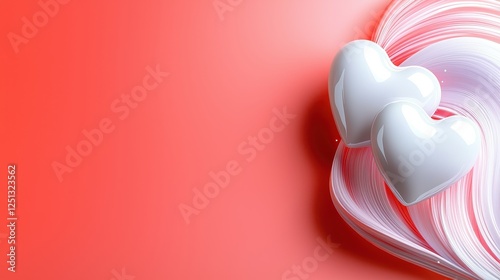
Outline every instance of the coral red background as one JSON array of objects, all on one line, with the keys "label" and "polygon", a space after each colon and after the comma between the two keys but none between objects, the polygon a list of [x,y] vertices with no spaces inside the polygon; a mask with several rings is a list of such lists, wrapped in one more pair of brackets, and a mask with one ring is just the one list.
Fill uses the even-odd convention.
[{"label": "coral red background", "polygon": [[[70,1],[3,1],[0,5],[1,33],[0,48],[0,129],[2,133],[0,183],[0,274],[1,279],[231,279],[439,279],[443,277],[398,259],[375,248],[352,231],[337,214],[331,202],[328,183],[329,170],[338,140],[327,98],[327,74],[334,55],[344,42],[369,36],[380,13],[389,4],[387,0],[316,1],[294,0],[216,1],[218,10],[212,1],[149,0],[143,1]],[[16,273],[7,272],[7,166],[10,162],[17,165]],[[103,120],[115,129],[104,135],[83,158],[64,171],[60,181],[54,169],[54,162],[66,165],[67,147],[75,149],[87,140],[82,131],[95,131]],[[137,91],[149,74],[147,66],[171,73],[167,77],[147,82],[161,81],[139,101],[126,104],[121,98]],[[234,172],[225,188],[215,188],[210,173],[228,169]],[[328,239],[337,244],[325,260],[317,260],[318,240]],[[196,200],[204,209],[195,209],[194,201],[208,184],[212,187],[211,198]],[[275,116],[285,108],[294,118],[282,123]],[[296,264],[305,273],[301,276],[288,273]],[[179,206],[192,211],[184,217]],[[41,3],[58,3],[43,9]]]}]

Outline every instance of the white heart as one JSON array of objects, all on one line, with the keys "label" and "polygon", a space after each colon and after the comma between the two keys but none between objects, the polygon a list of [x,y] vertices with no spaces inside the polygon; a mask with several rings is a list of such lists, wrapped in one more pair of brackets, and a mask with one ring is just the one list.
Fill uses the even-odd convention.
[{"label": "white heart", "polygon": [[408,205],[417,203],[443,190],[457,181],[469,172],[476,160],[480,149],[480,134],[478,126],[469,119],[461,116],[453,116],[440,120],[432,120],[420,106],[411,102],[395,102],[386,106],[375,118],[371,131],[373,154],[378,167],[389,186],[403,204]]},{"label": "white heart", "polygon": [[358,40],[350,43],[340,50],[332,65],[329,80],[329,93],[331,106],[337,127],[343,140],[348,147],[355,147],[370,146],[370,129],[375,116],[389,103],[400,100],[409,100],[418,104],[431,116],[437,110],[441,97],[441,90],[439,82],[432,72],[422,67],[417,66],[399,67],[394,66],[385,52],[380,46],[373,42],[365,40]]}]

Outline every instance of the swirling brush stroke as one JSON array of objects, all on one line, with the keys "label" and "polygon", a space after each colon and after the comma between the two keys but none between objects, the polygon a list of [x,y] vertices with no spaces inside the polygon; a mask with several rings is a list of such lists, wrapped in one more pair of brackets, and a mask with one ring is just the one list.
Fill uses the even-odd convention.
[{"label": "swirling brush stroke", "polygon": [[500,279],[500,44],[491,41],[500,41],[500,1],[427,1],[409,0],[393,2],[388,9],[372,39],[384,47],[394,61],[402,61],[401,66],[418,65],[428,68],[438,77],[442,87],[442,100],[434,118],[440,118],[455,114],[463,115],[472,119],[480,126],[483,138],[482,149],[476,164],[470,173],[448,189],[425,201],[409,207],[402,206],[387,187],[375,164],[370,148],[349,149],[342,143],[338,149],[332,166],[331,187],[333,201],[340,214],[358,233],[379,247],[404,259],[453,278]]}]

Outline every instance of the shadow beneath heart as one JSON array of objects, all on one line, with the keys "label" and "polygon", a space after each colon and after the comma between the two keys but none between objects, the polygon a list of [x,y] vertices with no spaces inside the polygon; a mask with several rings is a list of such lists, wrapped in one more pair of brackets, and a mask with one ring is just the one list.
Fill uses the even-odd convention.
[{"label": "shadow beneath heart", "polygon": [[302,134],[304,147],[309,156],[309,163],[314,171],[315,182],[312,187],[315,192],[312,211],[314,223],[318,232],[318,236],[331,236],[332,242],[339,243],[340,247],[336,250],[347,257],[362,263],[368,263],[372,266],[376,266],[410,276],[420,277],[425,276],[426,279],[443,279],[443,277],[433,272],[409,263],[379,249],[358,235],[342,218],[335,209],[331,199],[329,187],[329,179],[332,162],[340,139],[330,108],[328,96],[328,90],[326,85],[313,93],[312,102],[307,106]]}]

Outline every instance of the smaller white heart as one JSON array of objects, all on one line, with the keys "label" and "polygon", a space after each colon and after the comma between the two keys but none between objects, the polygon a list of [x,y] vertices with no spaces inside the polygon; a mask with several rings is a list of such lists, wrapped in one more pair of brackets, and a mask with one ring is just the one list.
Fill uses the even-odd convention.
[{"label": "smaller white heart", "polygon": [[390,60],[387,54],[380,46],[373,42],[365,40],[356,40],[344,46],[336,56],[331,68],[329,79],[329,93],[331,106],[337,127],[345,144],[352,148],[370,145],[370,129],[375,116],[389,103],[400,100],[408,100],[419,104],[431,117],[436,110],[441,100],[441,88],[439,82],[433,73],[422,67],[418,66],[396,67]]},{"label": "smaller white heart", "polygon": [[453,116],[439,120],[432,120],[420,106],[411,102],[394,102],[386,106],[375,118],[371,131],[373,154],[378,167],[387,183],[398,198],[405,206],[417,203],[443,190],[457,181],[471,170],[479,154],[481,138],[478,126],[469,119],[461,116]]}]

